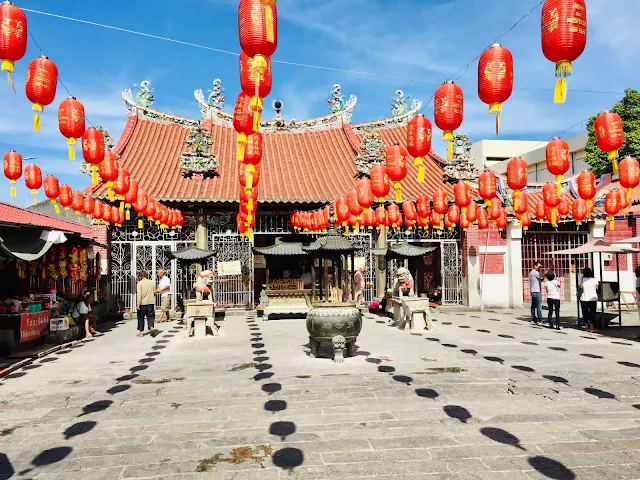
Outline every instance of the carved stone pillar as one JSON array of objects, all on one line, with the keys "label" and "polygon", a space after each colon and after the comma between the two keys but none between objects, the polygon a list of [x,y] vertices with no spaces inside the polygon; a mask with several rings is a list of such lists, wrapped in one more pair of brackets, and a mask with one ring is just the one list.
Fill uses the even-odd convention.
[{"label": "carved stone pillar", "polygon": [[[197,214],[196,241],[196,247],[203,249],[208,249],[208,233],[206,223],[206,217],[202,209],[200,209]],[[197,272],[202,271],[202,266],[197,264]]]},{"label": "carved stone pillar", "polygon": [[[377,256],[376,254],[375,259],[376,289],[376,297],[384,297],[386,290],[386,270],[387,266],[386,261],[386,256]],[[379,231],[376,240],[376,249],[387,249],[387,227],[382,226]]]}]

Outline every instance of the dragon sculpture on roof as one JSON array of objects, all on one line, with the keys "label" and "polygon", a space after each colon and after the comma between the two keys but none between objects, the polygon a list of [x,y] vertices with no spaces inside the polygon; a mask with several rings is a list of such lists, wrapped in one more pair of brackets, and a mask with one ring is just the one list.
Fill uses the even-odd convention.
[{"label": "dragon sculpture on roof", "polygon": [[150,80],[143,80],[140,85],[134,84],[134,87],[139,91],[136,95],[135,101],[137,105],[144,107],[150,107],[154,102],[154,97],[153,90],[150,86]]}]

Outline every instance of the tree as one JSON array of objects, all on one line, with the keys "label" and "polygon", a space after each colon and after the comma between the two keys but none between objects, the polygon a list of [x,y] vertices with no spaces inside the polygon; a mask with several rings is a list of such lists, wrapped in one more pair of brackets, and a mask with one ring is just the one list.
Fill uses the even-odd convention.
[{"label": "tree", "polygon": [[[619,150],[619,155],[621,159],[627,156],[632,156],[636,158],[640,155],[640,91],[629,88],[625,90],[625,94],[623,98],[612,107],[611,111],[617,113],[622,119],[625,138],[625,142]],[[594,124],[596,117],[592,115],[588,122],[588,137],[586,147],[586,161],[590,166],[593,173],[597,176],[612,172],[612,162],[607,158],[607,154],[598,148],[594,128]]]}]

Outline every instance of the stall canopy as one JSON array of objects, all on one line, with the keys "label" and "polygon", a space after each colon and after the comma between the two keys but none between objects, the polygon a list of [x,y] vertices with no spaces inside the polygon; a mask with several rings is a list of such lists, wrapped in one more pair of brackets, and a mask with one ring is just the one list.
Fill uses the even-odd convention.
[{"label": "stall canopy", "polygon": [[376,249],[371,250],[373,254],[379,256],[387,256],[393,258],[398,258],[421,257],[436,250],[436,247],[423,247],[412,245],[407,242],[398,243],[389,245],[388,248]]},{"label": "stall canopy", "polygon": [[280,238],[276,238],[274,245],[265,247],[254,247],[253,249],[254,253],[267,256],[271,255],[276,256],[305,256],[308,254],[303,249],[303,244],[300,242],[283,242]]},{"label": "stall canopy", "polygon": [[612,243],[619,244],[636,243],[640,243],[640,236],[636,236],[636,237],[627,238],[627,239],[618,240]]},{"label": "stall canopy", "polygon": [[[612,243],[602,239],[590,241],[581,246],[569,249],[552,251],[547,253],[546,255],[575,255],[595,253],[634,253],[640,251],[636,249],[621,247]],[[614,243],[632,243],[629,239]]]},{"label": "stall canopy", "polygon": [[182,262],[189,263],[201,263],[205,261],[214,256],[215,256],[216,252],[211,250],[208,250],[194,247],[191,247],[184,249],[170,252],[170,256]]}]

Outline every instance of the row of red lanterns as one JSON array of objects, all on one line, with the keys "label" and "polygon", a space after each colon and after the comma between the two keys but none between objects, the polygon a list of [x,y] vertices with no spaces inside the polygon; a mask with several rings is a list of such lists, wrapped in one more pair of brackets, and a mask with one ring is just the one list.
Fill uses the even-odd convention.
[{"label": "row of red lanterns", "polygon": [[278,37],[276,0],[240,0],[238,10],[238,28],[241,51],[239,62],[241,91],[238,95],[234,111],[233,124],[237,134],[237,158],[239,162],[238,177],[240,184],[240,210],[236,218],[238,231],[242,235],[246,234],[252,242],[258,196],[258,186],[260,175],[260,164],[263,154],[263,139],[260,131],[260,121],[264,98],[270,94],[272,86],[272,71],[271,56],[275,53]]}]

